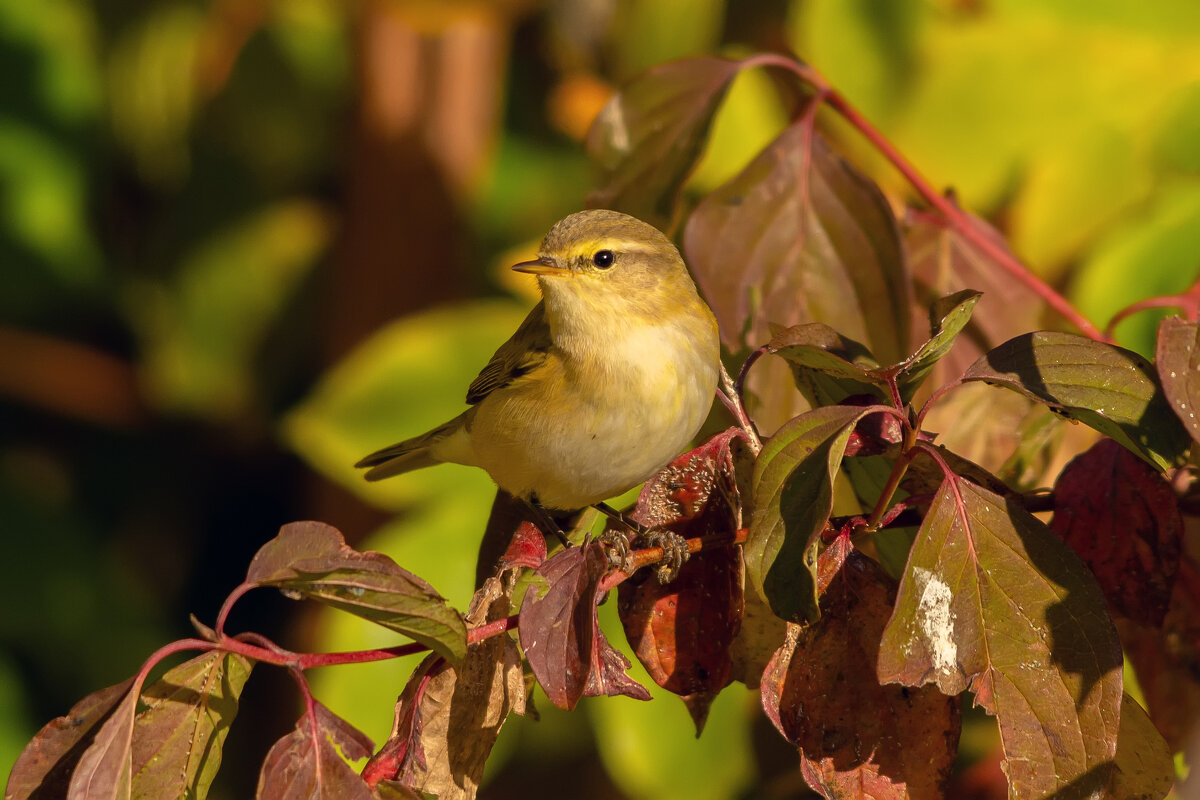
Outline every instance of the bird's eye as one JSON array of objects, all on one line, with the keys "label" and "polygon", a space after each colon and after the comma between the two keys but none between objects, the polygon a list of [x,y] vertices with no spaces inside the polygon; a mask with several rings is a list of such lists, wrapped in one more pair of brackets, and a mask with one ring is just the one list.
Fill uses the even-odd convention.
[{"label": "bird's eye", "polygon": [[615,254],[610,250],[605,249],[597,251],[593,256],[592,261],[597,268],[606,269],[612,266],[615,260]]}]

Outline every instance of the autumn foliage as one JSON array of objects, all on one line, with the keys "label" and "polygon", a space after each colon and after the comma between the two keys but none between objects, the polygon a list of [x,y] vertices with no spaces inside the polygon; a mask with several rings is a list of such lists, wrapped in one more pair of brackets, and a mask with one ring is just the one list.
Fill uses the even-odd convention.
[{"label": "autumn foliage", "polygon": [[[647,481],[630,519],[686,539],[691,557],[668,583],[653,574],[663,549],[635,540],[630,562],[614,567],[591,512],[581,515],[572,547],[551,549],[528,522],[502,532],[510,545],[467,609],[453,609],[428,583],[380,553],[354,551],[331,526],[294,522],[261,549],[215,623],[151,656],[135,679],[92,694],[36,735],[12,772],[5,798],[205,797],[248,674],[263,663],[294,674],[306,711],[262,764],[259,798],[472,797],[504,719],[526,712],[531,679],[554,705],[571,710],[586,695],[651,699],[609,637],[622,633],[656,684],[681,697],[701,733],[712,699],[734,680],[759,690],[765,715],[797,753],[804,782],[825,798],[936,798],[947,793],[965,703],[996,717],[1010,797],[1164,797],[1175,779],[1171,753],[1184,747],[1200,714],[1200,576],[1187,548],[1188,516],[1197,510],[1189,448],[1200,439],[1200,335],[1196,290],[1172,301],[1187,316],[1163,322],[1154,363],[1121,348],[1017,262],[995,231],[934,189],[830,85],[805,65],[772,54],[741,59],[701,58],[656,67],[618,93],[598,117],[587,145],[600,177],[588,205],[623,210],[679,235],[684,255],[719,321],[734,378],[726,380],[710,438]],[[229,608],[249,590],[266,587],[366,618],[412,640],[390,649],[349,653],[293,653],[255,634],[226,631]],[[732,180],[701,198],[683,191],[732,80],[747,69],[767,69],[794,112],[788,127]],[[304,670],[430,651],[399,694],[391,737],[378,746],[312,697]],[[1009,392],[1024,408],[1017,451],[983,465],[943,446],[930,424]],[[822,132],[826,113],[841,115],[911,182],[911,206],[892,205],[876,185],[840,156]],[[1056,476],[1046,470],[1070,422],[1094,431],[1094,442]],[[624,632],[601,630],[595,609],[614,591]],[[1130,697],[1123,683],[1123,653],[1138,675],[1146,709]],[[150,682],[151,669],[164,658],[187,650],[199,654]],[[1010,422],[985,414],[968,436],[986,440]]]}]

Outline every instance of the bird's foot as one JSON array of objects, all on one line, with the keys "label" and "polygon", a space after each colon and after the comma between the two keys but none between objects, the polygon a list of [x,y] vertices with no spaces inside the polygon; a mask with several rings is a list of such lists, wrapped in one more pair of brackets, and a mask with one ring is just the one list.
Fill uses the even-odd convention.
[{"label": "bird's foot", "polygon": [[632,556],[631,537],[627,531],[617,528],[609,527],[596,539],[603,546],[610,565],[627,573],[631,573],[635,567]]},{"label": "bird's foot", "polygon": [[661,547],[663,551],[663,556],[656,567],[656,577],[660,584],[667,584],[675,579],[683,565],[689,559],[690,555],[686,539],[680,535],[672,531],[664,529],[654,529],[643,534],[642,538],[648,545]]}]

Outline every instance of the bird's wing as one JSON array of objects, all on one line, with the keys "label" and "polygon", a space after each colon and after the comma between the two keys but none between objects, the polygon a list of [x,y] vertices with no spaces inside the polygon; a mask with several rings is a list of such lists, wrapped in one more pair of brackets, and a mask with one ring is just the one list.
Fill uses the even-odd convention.
[{"label": "bird's wing", "polygon": [[512,337],[499,347],[488,363],[469,386],[466,398],[468,404],[477,404],[493,391],[503,387],[545,362],[552,342],[549,327],[545,315],[544,302],[539,302],[529,313]]}]

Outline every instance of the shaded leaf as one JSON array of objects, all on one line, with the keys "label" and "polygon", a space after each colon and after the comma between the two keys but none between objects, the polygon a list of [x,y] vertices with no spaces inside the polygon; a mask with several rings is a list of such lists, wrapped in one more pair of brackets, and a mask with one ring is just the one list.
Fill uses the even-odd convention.
[{"label": "shaded leaf", "polygon": [[827,523],[833,504],[833,482],[854,425],[867,413],[863,408],[848,406],[826,406],[803,414],[781,428],[764,446],[755,465],[753,510],[745,550],[747,575],[778,617],[792,621],[815,620],[819,614],[815,579],[817,539]]},{"label": "shaded leaf", "polygon": [[275,539],[264,545],[252,561],[247,579],[259,586],[273,586],[292,596],[311,598],[356,615],[408,636],[430,647],[456,663],[464,656],[466,647],[466,629],[461,617],[427,582],[401,568],[387,556],[376,552],[360,553],[345,545],[341,534],[335,528],[318,522],[298,522],[285,525]]},{"label": "shaded leaf", "polygon": [[1153,367],[1136,353],[1072,334],[1043,331],[1017,336],[984,355],[963,374],[966,380],[981,380],[1017,391],[1118,441],[1161,470],[1179,462],[1186,450],[1188,439],[1175,415],[1169,412],[1167,401],[1156,380]]},{"label": "shaded leaf", "polygon": [[368,738],[319,703],[313,701],[312,715],[306,714],[299,719],[294,730],[279,740],[268,753],[260,773],[256,796],[260,800],[373,800],[374,795],[365,782],[343,758],[356,761],[370,756],[374,746]]},{"label": "shaded leaf", "polygon": [[822,571],[831,581],[822,596],[822,619],[809,627],[789,625],[788,638],[776,653],[762,677],[762,707],[783,736],[800,750],[802,773],[809,785],[826,797],[905,798],[942,798],[957,748],[960,719],[958,698],[943,696],[934,686],[913,690],[893,685],[880,685],[873,671],[885,622],[894,597],[895,584],[872,560],[848,549],[849,537],[841,537],[821,555]]},{"label": "shaded leaf", "polygon": [[84,752],[72,774],[67,795],[68,800],[127,800],[131,795],[131,759],[134,718],[138,697],[136,691],[128,692],[96,733],[91,743]]},{"label": "shaded leaf", "polygon": [[1121,649],[1098,586],[1076,555],[1041,522],[1012,502],[953,475],[945,480],[919,530],[879,652],[879,680],[913,686],[933,683],[948,696],[971,689],[976,703],[998,718],[1011,796],[1045,796],[1069,784],[1083,796],[1106,787],[1116,747],[1121,696]]},{"label": "shaded leaf", "polygon": [[535,585],[526,593],[520,614],[520,642],[534,675],[552,703],[561,708],[572,709],[584,694],[621,694],[649,700],[649,692],[624,674],[630,663],[608,643],[598,625],[595,609],[599,582],[609,567],[600,543],[593,542],[586,545],[562,550],[535,571],[547,583],[544,591]]},{"label": "shaded leaf", "polygon": [[930,337],[908,358],[901,365],[897,378],[902,398],[907,402],[941,359],[949,353],[959,334],[970,320],[973,310],[982,296],[980,292],[968,289],[937,299],[930,308]]},{"label": "shaded leaf", "polygon": [[1119,734],[1116,756],[1116,768],[1109,796],[1126,800],[1160,800],[1167,795],[1173,784],[1175,771],[1172,753],[1144,709],[1126,693],[1122,698]]},{"label": "shaded leaf", "polygon": [[[362,771],[362,776],[367,785],[374,787],[385,781],[400,780],[402,775],[425,770],[427,764],[423,744],[423,726],[421,698],[435,676],[450,668],[445,659],[436,654],[428,654],[410,676],[396,704],[392,731],[387,742],[373,755]],[[398,781],[397,786],[410,791],[411,785]]]},{"label": "shaded leaf", "polygon": [[1196,720],[1200,718],[1200,680],[1197,676],[1197,666],[1200,662],[1200,589],[1195,578],[1197,566],[1187,559],[1181,568],[1162,627],[1145,626],[1129,620],[1118,619],[1117,623],[1125,653],[1134,668],[1151,717],[1173,752],[1186,748],[1195,731]]},{"label": "shaded leaf", "polygon": [[843,160],[813,129],[810,115],[791,125],[735,178],[702,200],[689,219],[684,232],[684,252],[717,318],[724,342],[734,351],[769,338],[769,323],[788,326],[804,322],[824,322],[866,346],[885,364],[901,360],[908,352],[910,302],[908,277],[893,212],[878,187]]},{"label": "shaded leaf", "polygon": [[66,714],[47,723],[26,746],[17,759],[8,777],[5,789],[5,800],[24,800],[35,796],[62,797],[66,795],[72,773],[84,752],[89,748],[95,735],[128,693],[133,678],[90,694],[75,704]]},{"label": "shaded leaf", "polygon": [[1078,553],[1096,577],[1112,608],[1136,621],[1159,627],[1166,613],[1179,564],[1183,524],[1173,487],[1154,469],[1112,440],[1104,439],[1068,464],[1055,483],[1052,529]]},{"label": "shaded leaf", "polygon": [[597,188],[588,194],[587,205],[593,208],[609,208],[630,214],[666,231],[672,227],[678,195],[702,153],[711,123],[733,79],[741,69],[740,61],[705,56],[655,66],[617,92],[598,115],[588,135],[587,150],[599,173]]},{"label": "shaded leaf", "polygon": [[1195,414],[1200,400],[1200,326],[1177,317],[1170,317],[1163,320],[1159,325],[1156,352],[1158,376],[1169,405],[1195,442],[1200,442],[1200,421]]},{"label": "shaded leaf", "polygon": [[776,332],[768,344],[768,351],[783,357],[792,369],[798,388],[814,406],[841,403],[846,397],[870,394],[882,400],[889,398],[886,380],[881,380],[871,372],[879,366],[865,346],[842,335],[824,323],[803,323]]},{"label": "shaded leaf", "polygon": [[238,699],[254,663],[236,654],[215,650],[190,660],[170,670],[142,692],[142,700],[148,707],[138,715],[134,726],[132,756],[133,795],[139,797],[205,797],[221,763],[221,748],[238,709]]}]

